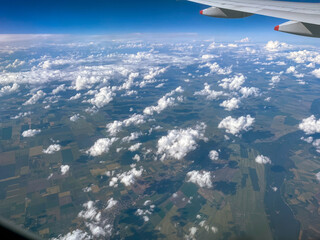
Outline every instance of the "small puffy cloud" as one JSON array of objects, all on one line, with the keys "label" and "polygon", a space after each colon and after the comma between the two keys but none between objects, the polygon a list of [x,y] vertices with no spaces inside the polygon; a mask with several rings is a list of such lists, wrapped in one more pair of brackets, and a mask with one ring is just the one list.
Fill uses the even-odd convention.
[{"label": "small puffy cloud", "polygon": [[87,201],[89,202],[83,204],[83,206],[85,209],[78,213],[78,217],[81,218],[83,218],[87,220],[93,220],[99,222],[101,218],[101,214],[98,210],[95,205],[95,202],[91,201]]},{"label": "small puffy cloud", "polygon": [[285,49],[289,47],[289,45],[285,43],[282,43],[278,41],[270,41],[266,44],[265,49],[268,51],[273,52]]},{"label": "small puffy cloud", "polygon": [[278,75],[274,76],[273,76],[270,81],[269,85],[272,86],[273,86],[278,83],[280,82],[280,76]]},{"label": "small puffy cloud", "polygon": [[233,77],[230,78],[226,78],[221,81],[223,82],[218,85],[222,87],[222,88],[232,90],[238,90],[240,89],[242,84],[244,83],[246,78],[245,77],[243,74],[238,74]]},{"label": "small puffy cloud", "polygon": [[11,87],[10,85],[4,86],[0,89],[0,97],[6,95],[10,94],[11,93],[16,92],[19,88],[20,87],[17,83],[13,83],[13,84]]},{"label": "small puffy cloud", "polygon": [[212,226],[211,229],[213,233],[217,233],[218,232],[218,228],[214,226]]},{"label": "small puffy cloud", "polygon": [[250,41],[251,40],[247,37],[242,39],[238,42],[245,43],[246,43]]},{"label": "small puffy cloud", "polygon": [[99,156],[103,154],[108,152],[111,146],[117,139],[118,138],[110,138],[112,139],[106,138],[100,138],[102,139],[98,139],[90,149],[85,152],[88,154],[94,157]]},{"label": "small puffy cloud", "polygon": [[104,209],[110,209],[114,207],[118,202],[119,201],[112,199],[114,198],[110,198],[107,202],[107,207]]},{"label": "small puffy cloud", "polygon": [[96,203],[92,201],[88,201],[87,203],[83,204],[83,206],[85,209],[80,212],[79,211],[78,217],[84,219],[85,221],[85,225],[90,231],[92,236],[90,236],[86,239],[93,239],[91,238],[98,239],[102,238],[104,239],[106,235],[111,235],[112,230],[112,226],[104,221],[100,221],[102,220],[102,215],[101,213],[96,206]]},{"label": "small puffy cloud", "polygon": [[66,89],[65,84],[61,84],[63,85],[60,85],[54,89],[52,90],[52,94],[55,95],[60,92],[62,92],[66,91]]},{"label": "small puffy cloud", "polygon": [[303,131],[307,134],[309,135],[317,133],[320,133],[320,119],[318,120],[316,119],[314,115],[312,115],[308,118],[303,119],[301,123],[299,125],[299,129]]},{"label": "small puffy cloud", "polygon": [[311,68],[315,68],[315,63],[310,63],[306,65],[306,67]]},{"label": "small puffy cloud", "polygon": [[34,129],[30,129],[25,131],[22,133],[23,138],[24,137],[32,137],[40,133],[41,131],[42,130]]},{"label": "small puffy cloud", "polygon": [[164,83],[161,83],[156,86],[154,87],[157,88],[162,88],[164,85]]},{"label": "small puffy cloud", "polygon": [[89,228],[92,235],[96,238],[98,238],[105,237],[106,233],[104,229],[100,226],[95,223],[91,223],[87,222],[84,224]]},{"label": "small puffy cloud", "polygon": [[43,153],[48,154],[52,154],[61,150],[61,146],[58,144],[53,144],[51,145],[46,149],[43,150]]},{"label": "small puffy cloud", "polygon": [[198,171],[194,170],[187,173],[187,182],[191,182],[194,183],[203,188],[203,187],[210,188],[212,187],[211,175],[210,172],[206,171]]},{"label": "small puffy cloud", "polygon": [[120,90],[124,90],[122,89],[128,90],[132,87],[134,83],[134,79],[138,77],[139,77],[139,73],[130,73],[128,78],[119,89]]},{"label": "small puffy cloud", "polygon": [[132,125],[136,125],[135,126],[145,123],[145,116],[144,116],[140,114],[133,114],[132,116],[127,119],[124,120],[123,123],[125,127],[128,127]]},{"label": "small puffy cloud", "polygon": [[256,52],[256,50],[248,47],[247,48],[246,46],[245,51],[250,54],[255,54]]},{"label": "small puffy cloud", "polygon": [[134,132],[129,135],[131,136],[127,136],[122,139],[123,142],[129,142],[137,139],[143,134],[140,132]]},{"label": "small puffy cloud", "polygon": [[70,167],[69,165],[61,165],[60,168],[61,174],[64,175],[69,171]]},{"label": "small puffy cloud", "polygon": [[153,79],[157,76],[166,72],[167,68],[161,68],[157,67],[155,68],[151,68],[148,73],[144,75],[143,79],[145,80],[149,80]]},{"label": "small puffy cloud", "polygon": [[320,183],[320,172],[319,172],[317,173],[316,174],[316,178]]},{"label": "small puffy cloud", "polygon": [[209,100],[211,100],[217,99],[221,96],[225,95],[224,92],[220,91],[211,90],[211,88],[209,84],[207,83],[204,84],[204,89],[200,91],[195,92],[194,95],[207,96],[205,97]]},{"label": "small puffy cloud", "polygon": [[301,140],[302,140],[308,143],[312,143],[313,141],[313,137],[311,136],[306,138],[302,137],[301,136]]},{"label": "small puffy cloud", "polygon": [[320,67],[319,69],[315,69],[315,70],[311,72],[315,77],[320,78]]},{"label": "small puffy cloud", "polygon": [[137,154],[135,154],[135,155],[132,159],[138,162],[141,160],[140,156]]},{"label": "small puffy cloud", "polygon": [[226,132],[234,135],[238,135],[240,132],[241,131],[246,131],[250,130],[255,120],[255,118],[253,118],[249,115],[245,116],[242,116],[237,119],[230,116],[229,116],[225,118],[219,123],[218,128],[222,128],[226,129]]},{"label": "small puffy cloud", "polygon": [[320,139],[317,139],[313,141],[312,144],[316,149],[317,152],[320,153]]},{"label": "small puffy cloud", "polygon": [[260,90],[258,88],[254,87],[243,87],[240,89],[240,93],[241,93],[243,98],[248,98],[250,96],[254,96],[256,97],[260,95]]},{"label": "small puffy cloud", "polygon": [[227,75],[232,73],[232,66],[226,67],[225,68],[219,67],[221,66],[217,63],[216,62],[212,63],[206,63],[205,65],[201,65],[200,68],[208,67],[210,69],[210,73],[215,73],[221,75]]},{"label": "small puffy cloud", "polygon": [[142,144],[141,143],[137,143],[135,144],[131,146],[130,146],[128,150],[132,152],[136,151],[140,148]]},{"label": "small puffy cloud", "polygon": [[187,235],[185,235],[185,239],[188,240],[195,240],[195,235],[198,230],[199,229],[195,227],[191,227],[189,230],[189,234]]},{"label": "small puffy cloud", "polygon": [[76,114],[70,117],[70,121],[75,122],[80,119],[80,114]]},{"label": "small puffy cloud", "polygon": [[149,115],[153,115],[154,112],[160,113],[161,112],[165,109],[176,104],[176,101],[182,101],[182,98],[176,97],[178,98],[171,97],[174,93],[179,92],[183,92],[182,88],[180,87],[178,87],[178,88],[167,94],[158,100],[157,105],[155,106],[150,106],[145,108],[143,112],[144,114]]},{"label": "small puffy cloud", "polygon": [[69,98],[71,99],[68,100],[72,101],[70,100],[76,100],[80,98],[81,97],[81,93],[77,93],[77,94]]},{"label": "small puffy cloud", "polygon": [[16,68],[25,64],[25,61],[22,61],[18,59],[14,59],[16,60],[14,62],[7,65],[6,68]]},{"label": "small puffy cloud", "polygon": [[78,75],[74,84],[73,88],[77,90],[78,91],[88,88],[90,88],[95,84],[99,82],[104,82],[107,80],[105,79],[101,79],[100,77],[94,76],[87,76],[88,74],[88,72],[84,72],[83,74]]},{"label": "small puffy cloud", "polygon": [[239,46],[237,44],[229,43],[231,44],[226,45],[231,48],[235,48]]},{"label": "small puffy cloud", "polygon": [[297,63],[303,63],[310,62],[307,67],[314,67],[315,63],[319,64],[320,62],[320,55],[318,51],[311,51],[305,50],[302,50],[298,51],[290,52],[287,57],[287,58],[292,60],[296,62]]},{"label": "small puffy cloud", "polygon": [[136,178],[141,177],[141,176],[143,172],[143,168],[140,168],[140,170],[135,169],[137,168],[132,168],[132,169],[119,175],[118,177],[121,183],[123,183],[125,186],[129,186],[135,183]]},{"label": "small puffy cloud", "polygon": [[212,49],[216,48],[216,43],[214,42],[212,42],[208,47],[209,50]]},{"label": "small puffy cloud", "polygon": [[213,161],[215,161],[219,159],[219,153],[217,151],[213,150],[209,152],[209,158]]},{"label": "small puffy cloud", "polygon": [[239,100],[241,99],[235,98],[231,98],[233,99],[229,99],[224,101],[220,104],[220,106],[225,108],[227,111],[231,111],[235,109],[239,108],[239,105],[241,101]]},{"label": "small puffy cloud", "polygon": [[258,155],[255,159],[255,163],[256,162],[260,164],[271,164],[271,162],[270,158],[267,157],[262,155]]},{"label": "small puffy cloud", "polygon": [[108,131],[110,135],[114,136],[119,132],[121,131],[123,124],[123,122],[115,120],[115,121],[106,125],[107,131]]},{"label": "small puffy cloud", "polygon": [[287,68],[286,73],[289,73],[287,74],[292,73],[296,73],[296,68],[293,66],[289,66],[291,67]]},{"label": "small puffy cloud", "polygon": [[114,94],[111,89],[112,88],[104,87],[100,89],[98,93],[95,94],[93,98],[88,100],[88,102],[95,106],[99,108],[101,108],[108,104],[109,102],[113,100],[113,96],[115,96],[115,92]]},{"label": "small puffy cloud", "polygon": [[140,114],[134,114],[130,117],[122,121],[115,121],[106,125],[107,131],[108,131],[110,135],[115,136],[120,130],[121,132],[122,127],[128,127],[132,125],[133,125],[137,126],[142,124],[145,123],[145,116]]},{"label": "small puffy cloud", "polygon": [[82,231],[82,230],[77,229],[73,231],[66,234],[67,235],[61,236],[63,235],[58,236],[58,238],[53,238],[53,240],[85,240],[89,239],[89,237],[88,233]]},{"label": "small puffy cloud", "polygon": [[202,60],[209,60],[219,57],[217,55],[207,54],[203,55],[201,57]]},{"label": "small puffy cloud", "polygon": [[32,114],[33,113],[29,111],[27,112],[23,112],[22,114],[22,112],[17,115],[13,117],[10,118],[13,119],[17,119],[28,116]]},{"label": "small puffy cloud", "polygon": [[157,154],[162,155],[161,160],[164,160],[167,156],[173,158],[180,159],[184,157],[191,151],[195,150],[197,146],[196,141],[200,139],[204,139],[204,134],[206,126],[203,122],[193,128],[174,130],[169,131],[167,136],[161,137],[158,142],[158,147]]},{"label": "small puffy cloud", "polygon": [[31,98],[24,103],[23,105],[31,105],[35,104],[39,100],[45,96],[46,96],[46,92],[45,94],[42,90],[37,91],[35,94],[33,94]]}]

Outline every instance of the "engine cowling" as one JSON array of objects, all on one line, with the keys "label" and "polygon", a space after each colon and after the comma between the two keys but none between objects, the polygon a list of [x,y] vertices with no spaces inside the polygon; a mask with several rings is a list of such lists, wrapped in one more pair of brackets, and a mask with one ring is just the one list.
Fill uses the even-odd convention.
[{"label": "engine cowling", "polygon": [[294,34],[297,35],[313,37],[320,37],[320,26],[318,25],[311,24],[300,22],[293,21],[289,21],[275,27],[274,29],[277,31]]},{"label": "engine cowling", "polygon": [[254,15],[251,13],[243,12],[220,8],[215,7],[211,7],[200,11],[200,14],[211,17],[222,18],[241,18],[248,17]]}]

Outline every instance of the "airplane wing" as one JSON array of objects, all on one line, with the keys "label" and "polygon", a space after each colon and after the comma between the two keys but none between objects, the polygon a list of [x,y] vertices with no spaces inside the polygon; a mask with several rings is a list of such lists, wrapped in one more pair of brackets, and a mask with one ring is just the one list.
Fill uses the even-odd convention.
[{"label": "airplane wing", "polygon": [[204,15],[215,17],[232,18],[238,18],[250,16],[256,14],[279,18],[289,19],[290,21],[275,27],[275,30],[299,35],[315,37],[320,37],[320,3],[291,2],[264,0],[187,0],[189,1],[211,6],[211,7],[200,12]]}]

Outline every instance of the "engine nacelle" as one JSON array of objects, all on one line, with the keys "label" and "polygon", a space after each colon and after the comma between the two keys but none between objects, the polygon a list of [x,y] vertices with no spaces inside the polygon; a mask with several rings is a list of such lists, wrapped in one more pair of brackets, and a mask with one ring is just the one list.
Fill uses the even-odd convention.
[{"label": "engine nacelle", "polygon": [[200,14],[207,16],[219,18],[241,18],[248,17],[254,15],[251,13],[243,12],[220,8],[215,7],[211,7],[200,11]]},{"label": "engine nacelle", "polygon": [[275,27],[274,29],[277,31],[294,34],[297,35],[313,37],[320,37],[320,27],[319,25],[311,24],[300,22],[293,21],[289,21]]}]

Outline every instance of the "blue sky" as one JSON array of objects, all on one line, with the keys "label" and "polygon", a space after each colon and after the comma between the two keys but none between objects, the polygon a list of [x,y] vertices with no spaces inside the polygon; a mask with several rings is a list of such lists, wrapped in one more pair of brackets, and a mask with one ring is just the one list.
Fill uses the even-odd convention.
[{"label": "blue sky", "polygon": [[[278,33],[274,32],[273,27],[287,20],[259,16],[254,16],[243,19],[219,19],[202,16],[199,13],[200,10],[206,8],[206,6],[182,0],[181,1],[171,0],[63,0],[1,0],[0,17],[0,33],[18,33],[83,34],[116,34],[141,33],[179,33],[188,32],[197,33],[201,35],[212,35],[222,39],[249,37],[262,40],[267,36],[270,38],[276,38],[280,40],[284,40],[288,38],[288,34]],[[291,36],[290,38],[299,41],[304,38]]]}]

